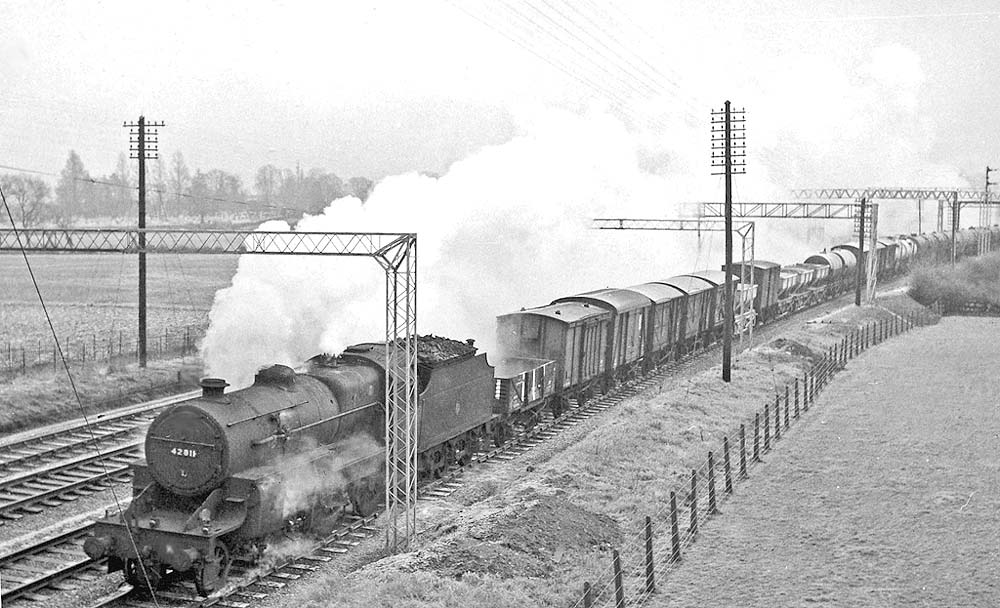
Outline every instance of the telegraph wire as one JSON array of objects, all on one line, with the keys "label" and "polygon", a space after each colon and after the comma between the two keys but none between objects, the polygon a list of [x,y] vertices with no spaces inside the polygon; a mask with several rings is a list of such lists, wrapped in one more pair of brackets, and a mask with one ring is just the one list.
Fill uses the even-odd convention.
[{"label": "telegraph wire", "polygon": [[[571,48],[583,57],[592,61],[592,63],[606,74],[622,83],[636,93],[640,95],[645,94],[638,86],[644,87],[646,94],[656,94],[655,89],[645,82],[638,78],[634,79],[639,86],[631,84],[629,80],[614,71],[622,68],[614,59],[610,61],[611,69],[592,59],[596,57],[607,61],[609,57],[594,47],[591,42],[583,38],[574,31],[531,2],[525,2],[526,6],[554,26],[566,34],[572,39],[582,44],[589,53],[585,53],[574,46]],[[538,27],[543,27],[530,17],[524,17]],[[553,30],[542,28],[551,36],[555,37],[559,34],[552,34]],[[517,9],[512,6],[507,6],[517,13]],[[540,0],[548,6],[552,8],[545,0]]]},{"label": "telegraph wire", "polygon": [[878,21],[892,21],[914,19],[934,19],[968,17],[995,17],[1000,16],[1000,12],[992,11],[985,12],[930,13],[891,15],[863,15],[839,17],[813,18],[755,18],[751,17],[746,20],[764,23],[784,23],[837,22]]},{"label": "telegraph wire", "polygon": [[[689,111],[693,111],[695,106],[690,103],[691,99],[683,97],[682,88],[675,80],[665,75],[642,55],[631,50],[614,35],[608,32],[607,26],[594,21],[600,17],[593,16],[580,9],[578,5],[567,0],[560,0],[564,5],[587,21],[599,33],[610,40],[614,45],[622,50],[614,53],[639,72],[643,73],[646,78],[660,88],[664,96],[672,95],[679,100],[685,101]],[[587,4],[597,10],[601,10],[588,0]],[[667,87],[658,80],[664,81],[674,92],[669,92]],[[547,0],[541,0],[547,4]],[[609,16],[604,12],[605,17]],[[590,34],[590,30],[585,30]]]},{"label": "telegraph wire", "polygon": [[[512,26],[521,30],[530,39],[540,36],[551,44],[564,50],[569,51],[573,61],[577,62],[574,66],[582,71],[590,81],[596,81],[604,84],[593,84],[592,87],[605,97],[618,101],[623,111],[629,111],[631,103],[629,96],[642,96],[641,92],[627,82],[617,77],[614,73],[603,66],[595,64],[591,58],[577,47],[563,39],[531,17],[522,12],[507,2],[498,3],[506,9],[505,13],[508,18],[513,17],[519,24],[509,21]],[[608,84],[620,85],[623,90],[619,92]],[[531,47],[531,52],[537,56],[540,54]],[[546,61],[552,63],[548,57],[541,57]],[[597,68],[598,73],[594,75],[593,67]],[[559,48],[553,49],[559,52]]]},{"label": "telegraph wire", "polygon": [[[0,196],[30,277],[44,314],[58,354],[68,379],[77,405],[98,455],[98,460],[105,474],[108,474],[107,464],[104,460],[104,455],[100,447],[79,393],[72,373],[70,369],[46,304],[29,260],[20,234],[10,208],[0,186]],[[108,485],[120,517],[121,517],[133,548],[139,556],[139,551],[130,527],[124,515],[121,503],[114,488],[114,484]],[[159,605],[144,565],[140,558],[139,565],[155,605]]]},{"label": "telegraph wire", "polygon": [[[484,17],[469,10],[467,6],[458,4],[453,0],[447,1],[473,19],[524,49],[541,60],[574,79],[609,101],[629,119],[638,122],[651,123],[664,130],[667,125],[660,119],[647,113],[638,112],[634,106],[634,97],[649,98],[620,77],[616,78],[605,66],[596,64],[576,46],[570,43],[522,12],[507,4],[503,4],[508,10],[503,13],[510,28],[500,28],[495,23],[498,19]],[[545,53],[537,49],[537,44],[524,42],[523,37],[538,38],[540,34],[551,46],[557,46],[573,54],[572,61],[558,60],[550,53]],[[608,75],[615,79],[611,84],[629,89],[633,99],[623,97],[626,91],[618,92],[608,87],[607,83],[599,84],[593,79],[606,80]],[[590,74],[595,66],[604,74],[597,76]],[[578,63],[581,57],[587,64],[582,66]],[[511,30],[522,35],[517,37]]]},{"label": "telegraph wire", "polygon": [[553,59],[542,54],[530,45],[497,27],[487,19],[470,11],[456,0],[445,0],[474,20],[530,53],[547,64],[573,79],[612,102],[615,107],[623,111],[627,111],[627,102],[617,94],[601,86],[592,80],[586,75],[582,75],[563,64],[559,64]]}]

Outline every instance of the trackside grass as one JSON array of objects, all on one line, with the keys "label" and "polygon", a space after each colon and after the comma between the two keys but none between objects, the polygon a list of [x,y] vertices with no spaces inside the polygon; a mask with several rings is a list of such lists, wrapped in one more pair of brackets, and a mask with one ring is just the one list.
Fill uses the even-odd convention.
[{"label": "trackside grass", "polygon": [[928,306],[937,302],[941,303],[947,309],[953,309],[967,302],[980,302],[1000,305],[1000,253],[993,253],[986,256],[962,260],[954,268],[949,265],[927,266],[915,269],[911,274],[909,294],[917,301]]}]

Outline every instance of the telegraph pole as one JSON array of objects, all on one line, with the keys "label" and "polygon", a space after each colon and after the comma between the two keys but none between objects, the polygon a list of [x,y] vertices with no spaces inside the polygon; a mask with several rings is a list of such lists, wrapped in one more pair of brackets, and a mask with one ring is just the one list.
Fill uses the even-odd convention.
[{"label": "telegraph pole", "polygon": [[[144,116],[140,116],[137,123],[123,123],[123,127],[130,129],[130,158],[138,159],[138,238],[140,251],[139,258],[138,297],[139,302],[138,325],[138,355],[140,367],[145,368],[147,364],[147,351],[146,268],[145,237],[146,219],[145,160],[158,158],[158,128],[166,125],[162,122],[146,122]],[[147,133],[147,127],[152,127],[152,132]]]},{"label": "telegraph pole", "polygon": [[959,199],[959,195],[957,191],[954,191],[952,198],[952,215],[951,238],[951,263],[954,267],[957,257],[957,234],[959,229],[961,205]]},{"label": "telegraph pole", "polygon": [[[733,249],[732,228],[732,174],[745,174],[745,158],[744,110],[731,110],[731,102],[727,99],[722,110],[712,112],[711,128],[712,138],[712,167],[723,167],[722,173],[725,177],[725,263],[724,322],[722,380],[730,383],[731,377],[732,342],[735,309],[732,280]],[[722,155],[717,154],[721,149]]]},{"label": "telegraph pole", "polygon": [[867,197],[862,196],[860,200],[859,225],[859,239],[858,243],[859,255],[857,261],[855,283],[855,302],[856,306],[861,306],[861,292],[863,265],[862,257],[864,254],[865,221]]},{"label": "telegraph pole", "polygon": [[[980,226],[988,228],[992,222],[993,209],[990,205],[990,186],[997,184],[990,181],[990,173],[998,170],[987,166],[985,179],[984,190],[983,204],[980,208]],[[989,250],[991,245],[991,235],[989,230],[981,231],[980,238],[980,252],[984,252]]]}]

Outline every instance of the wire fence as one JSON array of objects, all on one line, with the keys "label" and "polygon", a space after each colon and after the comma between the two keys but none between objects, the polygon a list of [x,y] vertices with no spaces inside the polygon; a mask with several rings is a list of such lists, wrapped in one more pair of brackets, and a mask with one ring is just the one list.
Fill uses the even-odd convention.
[{"label": "wire fence", "polygon": [[943,316],[947,315],[964,316],[1000,316],[1000,304],[994,302],[982,300],[972,300],[974,301],[950,302],[935,301],[930,307],[938,314]]},{"label": "wire fence", "polygon": [[[127,363],[138,360],[138,338],[135,334],[121,330],[116,333],[94,334],[61,339],[61,347],[68,363],[76,365],[93,364]],[[60,367],[58,350],[53,342],[39,339],[34,343],[14,344],[8,341],[0,354],[0,377],[11,378],[48,367],[56,370]],[[173,328],[165,328],[162,334],[147,335],[147,356],[152,359],[197,354],[199,341],[204,337],[206,328],[201,325],[189,325]]]},{"label": "wire fence", "polygon": [[830,348],[800,376],[777,391],[773,401],[769,401],[751,417],[740,421],[730,434],[723,436],[719,452],[712,451],[690,472],[689,481],[669,493],[669,501],[656,506],[656,510],[637,526],[639,530],[612,549],[609,567],[594,581],[584,581],[581,595],[571,606],[575,608],[610,606],[617,608],[642,605],[675,568],[680,566],[684,552],[697,540],[699,531],[718,511],[718,506],[732,494],[736,485],[749,477],[749,473],[802,416],[812,408],[818,395],[850,360],[868,348],[914,328],[936,323],[940,317],[936,311],[920,310],[868,323],[853,330],[834,346]]}]

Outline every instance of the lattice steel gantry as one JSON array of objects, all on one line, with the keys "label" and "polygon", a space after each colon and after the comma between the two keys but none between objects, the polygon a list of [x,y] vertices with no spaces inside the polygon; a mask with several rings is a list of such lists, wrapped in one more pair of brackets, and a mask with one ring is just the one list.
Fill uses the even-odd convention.
[{"label": "lattice steel gantry", "polygon": [[393,551],[407,547],[415,533],[417,455],[417,238],[415,233],[309,232],[286,232],[243,230],[195,230],[117,229],[113,230],[33,229],[20,230],[0,229],[0,251],[26,251],[66,253],[130,253],[298,255],[373,257],[384,270],[386,278],[385,333],[385,427],[386,457],[385,496],[388,519],[386,542]]},{"label": "lattice steel gantry", "polygon": [[[870,200],[934,200],[938,202],[937,232],[944,232],[943,220],[945,207],[950,205],[952,218],[951,228],[952,251],[951,256],[953,265],[956,259],[956,235],[959,229],[961,207],[970,206],[981,207],[980,222],[989,215],[982,212],[982,208],[991,208],[1000,206],[1000,193],[988,191],[988,176],[986,190],[964,188],[903,188],[881,187],[857,188],[792,189],[792,196],[805,199],[837,199],[852,198]],[[984,236],[980,235],[980,245],[989,248],[989,232]]]}]

